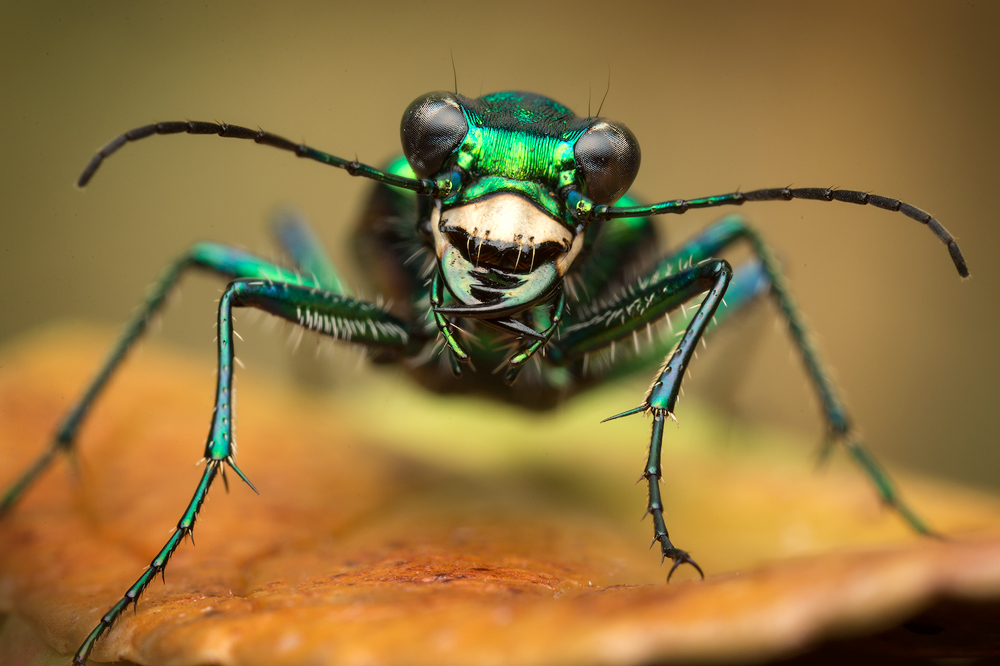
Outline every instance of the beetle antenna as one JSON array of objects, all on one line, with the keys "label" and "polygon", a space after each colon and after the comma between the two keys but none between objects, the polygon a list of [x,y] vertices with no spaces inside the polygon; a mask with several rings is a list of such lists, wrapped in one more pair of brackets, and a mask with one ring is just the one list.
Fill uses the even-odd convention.
[{"label": "beetle antenna", "polygon": [[884,196],[858,191],[827,188],[796,188],[784,187],[732,193],[688,200],[681,199],[653,204],[648,206],[614,207],[603,205],[594,206],[590,214],[590,219],[600,221],[614,218],[635,217],[664,214],[681,214],[691,209],[706,208],[728,205],[742,205],[746,202],[767,201],[787,201],[798,199],[825,201],[838,201],[861,205],[870,205],[883,209],[901,213],[928,227],[942,243],[946,245],[952,260],[960,276],[964,278],[969,276],[967,265],[955,239],[936,219],[924,211],[904,202]]},{"label": "beetle antenna", "polygon": [[133,129],[116,137],[97,152],[87,165],[77,181],[78,187],[85,187],[106,159],[128,143],[154,135],[181,134],[209,135],[214,134],[224,138],[234,138],[252,140],[256,143],[270,146],[291,152],[297,156],[344,169],[352,176],[360,176],[421,194],[437,197],[445,190],[450,190],[450,184],[443,187],[433,180],[408,178],[389,173],[357,161],[349,161],[303,144],[297,144],[287,139],[263,130],[255,130],[240,126],[223,123],[196,121],[172,121],[152,124]]},{"label": "beetle antenna", "polygon": [[611,75],[610,64],[608,64],[608,73],[606,90],[603,97],[596,116],[600,116],[601,110],[609,92],[610,88],[610,81]]}]

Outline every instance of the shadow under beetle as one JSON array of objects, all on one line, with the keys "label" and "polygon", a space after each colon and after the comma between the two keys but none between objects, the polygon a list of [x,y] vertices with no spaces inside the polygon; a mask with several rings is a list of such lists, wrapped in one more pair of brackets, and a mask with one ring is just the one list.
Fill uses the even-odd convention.
[{"label": "shadow under beetle", "polygon": [[[173,534],[141,576],[110,609],[80,647],[73,662],[82,665],[98,639],[164,568],[182,539],[192,531],[199,509],[216,477],[228,467],[253,488],[235,462],[232,437],[233,307],[253,307],[330,337],[365,347],[377,363],[401,362],[416,381],[433,391],[476,393],[541,410],[606,379],[660,365],[640,405],[610,418],[646,413],[652,416],[651,443],[643,476],[648,484],[648,510],[663,559],[672,559],[671,575],[680,564],[699,565],[668,539],[659,487],[661,446],[665,421],[672,417],[682,380],[698,342],[716,319],[767,293],[775,299],[820,399],[829,434],[825,449],[841,443],[874,483],[882,499],[919,532],[930,533],[926,525],[901,502],[892,482],[854,434],[851,423],[814,347],[773,256],[761,237],[738,215],[723,218],[665,257],[656,257],[657,235],[650,216],[747,202],[804,199],[865,204],[899,212],[927,226],[946,246],[961,277],[969,273],[954,238],[931,215],[898,200],[857,191],[822,188],[773,188],[642,206],[624,196],[638,172],[641,154],[636,138],[624,125],[599,117],[580,118],[551,98],[523,92],[499,92],[474,99],[443,91],[416,98],[402,116],[401,137],[404,156],[383,170],[328,154],[270,133],[222,123],[164,122],[134,129],[109,142],[88,164],[77,184],[85,186],[105,159],[127,143],[158,134],[206,134],[253,140],[377,181],[358,231],[358,247],[380,291],[393,305],[383,306],[351,297],[307,225],[291,216],[278,221],[275,234],[294,265],[290,269],[223,244],[197,243],[168,267],[116,343],[109,358],[58,429],[51,445],[0,498],[0,516],[8,510],[60,451],[71,452],[79,426],[93,402],[184,271],[195,266],[221,275],[230,281],[219,302],[217,388],[202,477]],[[731,244],[746,240],[755,257],[736,270],[716,256]],[[653,327],[681,308],[680,337],[655,335]],[[635,351],[615,355],[618,342]]]}]

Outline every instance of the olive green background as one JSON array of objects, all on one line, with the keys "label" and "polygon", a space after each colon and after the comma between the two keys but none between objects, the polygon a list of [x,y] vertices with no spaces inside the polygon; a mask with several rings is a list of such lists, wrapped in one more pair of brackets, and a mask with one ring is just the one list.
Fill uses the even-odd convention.
[{"label": "olive green background", "polygon": [[[776,186],[839,186],[897,197],[932,212],[960,240],[974,278],[959,280],[943,246],[915,221],[884,211],[817,202],[769,203],[743,207],[783,257],[794,290],[856,418],[876,454],[890,462],[982,485],[1000,486],[997,323],[1000,288],[998,68],[1000,13],[993,3],[857,2],[717,3],[503,2],[482,8],[466,3],[249,3],[5,3],[0,10],[0,343],[52,321],[80,318],[117,325],[126,319],[162,266],[195,239],[220,240],[270,254],[266,218],[277,205],[293,204],[307,215],[343,270],[356,284],[360,278],[350,250],[350,232],[369,185],[344,173],[253,144],[207,137],[156,137],[125,149],[108,162],[85,192],[72,185],[94,150],[122,131],[157,120],[220,120],[263,128],[337,154],[378,163],[398,150],[398,118],[411,99],[429,90],[452,88],[452,52],[462,94],[517,88],[548,94],[584,114],[591,99],[595,111],[610,75],[610,90],[602,114],[628,124],[643,146],[643,166],[633,191],[650,201]],[[738,416],[820,437],[816,404],[782,328],[770,325],[774,309],[767,305],[722,336],[695,365],[687,393],[713,400]],[[182,297],[165,319],[161,337],[207,357],[212,353],[216,280],[187,279]],[[288,333],[242,325],[241,356],[253,372],[289,373]],[[720,210],[660,218],[674,243],[720,216]],[[614,404],[596,418],[633,405]]]}]

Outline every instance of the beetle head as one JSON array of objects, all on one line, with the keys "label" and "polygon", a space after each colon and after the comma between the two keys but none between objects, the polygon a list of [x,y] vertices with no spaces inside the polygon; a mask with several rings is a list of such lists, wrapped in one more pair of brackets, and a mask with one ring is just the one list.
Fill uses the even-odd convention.
[{"label": "beetle head", "polygon": [[450,176],[456,187],[435,203],[429,225],[442,278],[457,305],[437,309],[441,313],[487,320],[507,318],[541,301],[557,289],[584,247],[587,219],[579,214],[581,201],[586,205],[613,203],[629,188],[637,173],[641,156],[636,139],[625,126],[600,118],[580,118],[556,101],[534,94],[515,92],[494,93],[475,100],[447,92],[433,92],[416,99],[405,112],[401,124],[401,140],[408,163],[418,177],[439,179]]}]

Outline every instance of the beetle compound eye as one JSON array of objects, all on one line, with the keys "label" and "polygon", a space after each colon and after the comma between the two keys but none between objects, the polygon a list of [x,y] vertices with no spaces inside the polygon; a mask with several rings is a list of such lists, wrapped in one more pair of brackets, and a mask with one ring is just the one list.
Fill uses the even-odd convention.
[{"label": "beetle compound eye", "polygon": [[610,204],[623,195],[635,179],[639,168],[641,155],[637,140],[630,130],[623,125],[602,120],[590,126],[577,141],[574,150],[574,154],[578,171],[582,176],[588,197],[596,204]]},{"label": "beetle compound eye", "polygon": [[466,118],[454,94],[446,92],[432,92],[417,98],[404,112],[400,127],[402,147],[407,160],[417,175],[422,178],[429,177],[439,172],[445,161],[463,141],[468,129]]}]

